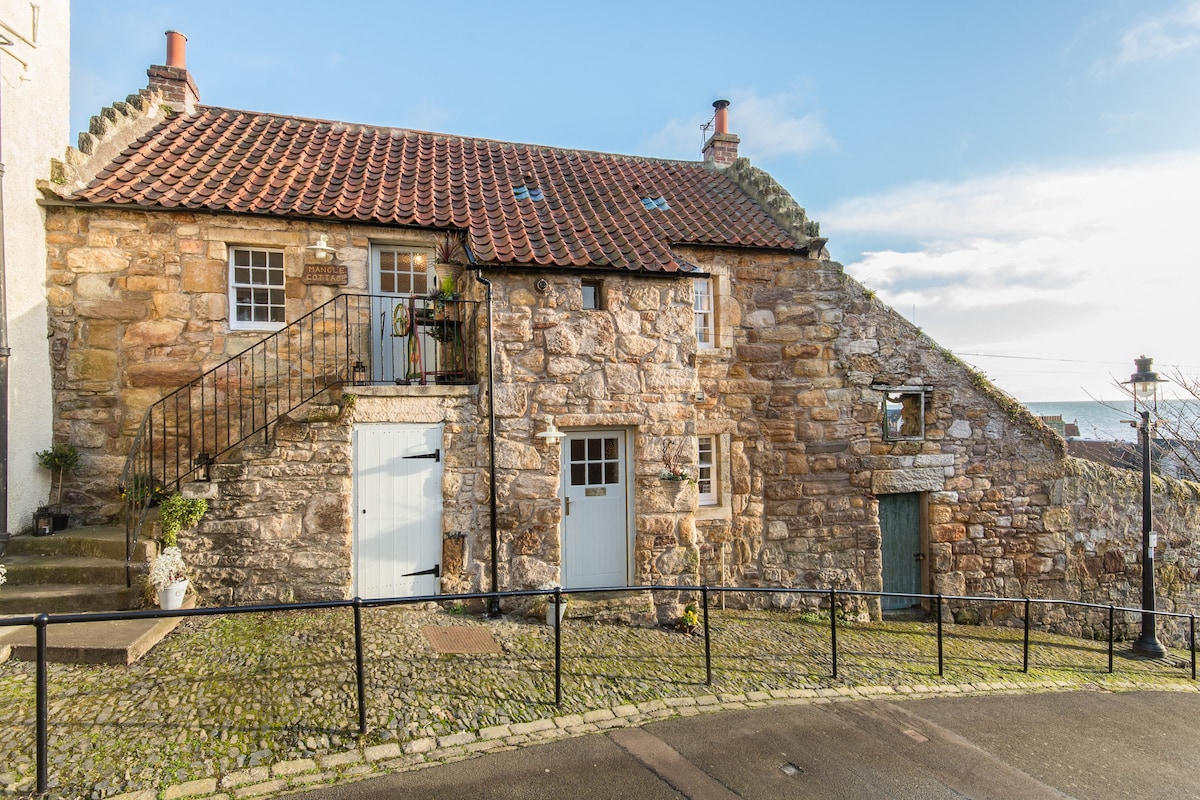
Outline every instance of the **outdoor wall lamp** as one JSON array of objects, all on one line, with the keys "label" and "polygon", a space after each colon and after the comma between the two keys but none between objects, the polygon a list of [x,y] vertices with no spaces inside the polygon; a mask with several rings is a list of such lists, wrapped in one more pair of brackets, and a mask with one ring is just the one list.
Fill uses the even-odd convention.
[{"label": "outdoor wall lamp", "polygon": [[546,425],[546,430],[536,435],[536,437],[550,444],[556,444],[564,438],[566,434],[556,427],[552,416],[546,415],[544,418]]},{"label": "outdoor wall lamp", "polygon": [[329,245],[327,234],[321,234],[318,239],[318,243],[314,245],[310,245],[305,249],[312,252],[317,262],[325,264],[331,263],[336,252],[335,248]]},{"label": "outdoor wall lamp", "polygon": [[1138,430],[1142,459],[1142,614],[1141,633],[1132,645],[1135,652],[1151,658],[1164,658],[1166,651],[1156,637],[1154,551],[1157,544],[1157,536],[1152,530],[1151,449],[1152,428],[1151,411],[1157,411],[1158,384],[1166,382],[1153,371],[1153,359],[1143,355],[1135,360],[1136,372],[1132,374],[1130,380],[1121,384],[1129,386],[1134,400],[1134,411],[1140,416],[1140,420],[1128,422]]}]

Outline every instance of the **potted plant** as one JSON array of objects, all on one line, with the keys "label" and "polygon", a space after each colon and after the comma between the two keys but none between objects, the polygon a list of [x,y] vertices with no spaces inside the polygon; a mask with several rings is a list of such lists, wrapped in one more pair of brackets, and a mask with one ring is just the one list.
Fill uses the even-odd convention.
[{"label": "potted plant", "polygon": [[429,294],[429,298],[434,320],[440,321],[444,320],[451,321],[458,320],[460,316],[459,309],[461,295],[457,289],[455,280],[451,275],[440,279],[438,286]]},{"label": "potted plant", "polygon": [[661,458],[662,468],[659,475],[660,481],[664,494],[673,506],[682,490],[696,481],[685,467],[684,443],[673,440],[669,440],[663,443]]},{"label": "potted plant", "polygon": [[460,232],[455,231],[446,233],[444,237],[435,245],[435,261],[434,270],[440,283],[448,277],[453,278],[466,261],[466,254],[463,237]]},{"label": "potted plant", "polygon": [[160,555],[155,558],[150,567],[148,579],[157,591],[160,609],[175,610],[181,608],[189,584],[186,572],[186,566],[180,550],[177,546],[164,547]]},{"label": "potted plant", "polygon": [[[40,508],[35,516],[35,534],[43,535],[66,528],[69,521],[69,514],[62,514],[62,498],[63,482],[65,473],[77,467],[79,462],[79,454],[76,448],[70,444],[56,443],[49,449],[36,453],[39,464],[50,471],[52,476],[51,497],[55,500],[56,510],[52,515],[53,519],[52,531],[44,531],[44,526],[37,526],[36,516],[44,515],[48,510],[48,506]],[[57,483],[57,492],[54,490]]]},{"label": "potted plant", "polygon": [[177,541],[179,532],[196,524],[208,510],[207,500],[200,498],[186,498],[177,493],[163,500],[159,505],[162,551],[151,563],[148,579],[157,591],[160,608],[171,610],[180,608],[189,584],[186,572],[186,565]]}]

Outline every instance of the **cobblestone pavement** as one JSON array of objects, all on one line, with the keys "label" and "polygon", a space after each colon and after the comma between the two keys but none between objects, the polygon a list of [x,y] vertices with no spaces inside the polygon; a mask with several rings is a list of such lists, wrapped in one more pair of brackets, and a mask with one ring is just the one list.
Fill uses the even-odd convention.
[{"label": "cobblestone pavement", "polygon": [[[838,678],[832,678],[829,621],[790,611],[712,611],[711,621],[712,685],[705,684],[704,639],[672,630],[566,621],[562,628],[562,703],[554,705],[554,629],[524,617],[491,621],[431,606],[363,610],[368,734],[359,737],[352,613],[349,609],[190,618],[141,661],[129,667],[49,665],[50,777],[53,797],[133,800],[260,797],[444,762],[530,743],[713,710],[864,697],[1096,689],[1118,691],[1152,688],[1195,692],[1187,650],[1156,662],[1132,657],[1127,644],[1118,644],[1113,674],[1107,674],[1106,643],[1033,633],[1029,674],[1023,673],[1021,629],[946,625],[943,677],[938,677],[935,626],[919,622],[838,624]],[[13,660],[0,665],[0,797],[27,797],[35,782],[35,665]],[[421,630],[428,625],[485,627],[503,647],[499,655],[434,654]]]}]

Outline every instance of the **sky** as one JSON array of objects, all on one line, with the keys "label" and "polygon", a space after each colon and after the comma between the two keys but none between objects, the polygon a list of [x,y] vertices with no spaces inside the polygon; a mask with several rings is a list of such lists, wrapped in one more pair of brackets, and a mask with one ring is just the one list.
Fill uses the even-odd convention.
[{"label": "sky", "polygon": [[85,131],[90,115],[146,85],[146,67],[165,62],[165,30],[187,34],[187,62],[203,102],[226,107],[651,157],[698,160],[714,99],[730,99],[729,130],[740,137],[740,154],[772,174],[820,225],[833,258],[878,296],[1019,400],[1030,402],[1116,398],[1138,355],[1151,355],[1159,372],[1200,375],[1200,357],[1191,341],[1200,279],[1192,233],[1200,214],[1200,0],[1010,0],[1006,2],[709,2],[446,2],[264,0],[73,0],[71,127]]}]

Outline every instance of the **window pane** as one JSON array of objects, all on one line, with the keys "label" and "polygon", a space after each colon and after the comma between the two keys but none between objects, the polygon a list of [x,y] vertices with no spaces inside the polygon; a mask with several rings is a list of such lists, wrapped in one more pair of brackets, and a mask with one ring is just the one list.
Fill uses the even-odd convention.
[{"label": "window pane", "polygon": [[616,459],[618,455],[617,438],[604,438],[604,459]]},{"label": "window pane", "polygon": [[266,252],[261,250],[253,250],[251,253],[251,266],[258,267],[266,267]]},{"label": "window pane", "polygon": [[614,462],[604,463],[604,484],[615,484],[619,483],[619,473],[618,464]]},{"label": "window pane", "polygon": [[234,263],[235,266],[248,266],[250,262],[250,254],[248,250],[242,249],[236,249],[233,251]]},{"label": "window pane", "polygon": [[234,279],[236,284],[245,284],[250,282],[250,269],[242,267],[236,267],[234,273]]},{"label": "window pane", "polygon": [[599,463],[590,463],[587,465],[588,469],[588,483],[593,485],[602,483],[602,473],[601,469],[602,465]]},{"label": "window pane", "polygon": [[270,252],[268,255],[268,265],[274,269],[282,269],[283,265],[283,252]]},{"label": "window pane", "polygon": [[395,282],[394,275],[383,271],[380,276],[380,290],[384,293],[396,293]]},{"label": "window pane", "polygon": [[571,441],[570,456],[573,461],[582,461],[585,457],[585,440],[576,439]]},{"label": "window pane", "polygon": [[602,457],[601,450],[602,440],[597,438],[587,440],[587,456],[589,460],[598,460]]},{"label": "window pane", "polygon": [[585,484],[585,466],[582,464],[571,464],[571,485],[576,486]]}]

